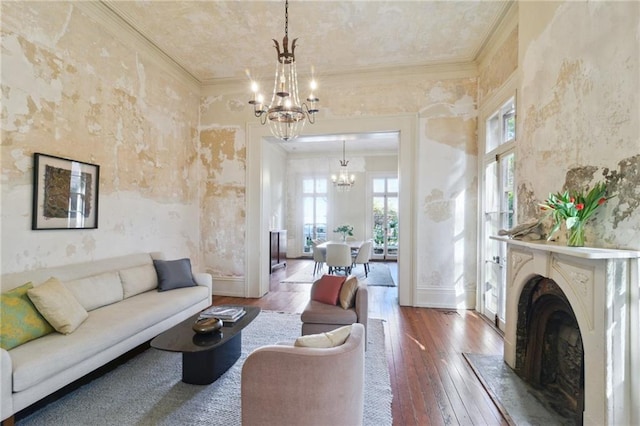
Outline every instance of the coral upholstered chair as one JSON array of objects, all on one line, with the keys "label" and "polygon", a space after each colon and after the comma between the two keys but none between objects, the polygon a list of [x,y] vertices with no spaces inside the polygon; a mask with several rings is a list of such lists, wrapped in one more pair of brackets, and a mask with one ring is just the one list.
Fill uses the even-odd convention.
[{"label": "coral upholstered chair", "polygon": [[364,350],[365,330],[361,324],[353,324],[350,335],[342,345],[329,348],[296,347],[290,344],[282,344],[266,346],[257,349],[248,356],[242,367],[241,388],[242,426],[296,425],[315,426],[340,425],[362,425],[364,406]]}]

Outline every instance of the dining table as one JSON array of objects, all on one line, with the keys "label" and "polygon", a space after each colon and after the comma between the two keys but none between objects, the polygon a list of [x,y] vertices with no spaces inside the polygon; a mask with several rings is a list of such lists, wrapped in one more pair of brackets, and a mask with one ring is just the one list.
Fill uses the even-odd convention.
[{"label": "dining table", "polygon": [[353,241],[327,241],[317,245],[318,248],[327,250],[326,249],[327,245],[331,243],[332,244],[348,244],[351,250],[355,250],[359,249],[363,242],[364,241],[351,240]]}]

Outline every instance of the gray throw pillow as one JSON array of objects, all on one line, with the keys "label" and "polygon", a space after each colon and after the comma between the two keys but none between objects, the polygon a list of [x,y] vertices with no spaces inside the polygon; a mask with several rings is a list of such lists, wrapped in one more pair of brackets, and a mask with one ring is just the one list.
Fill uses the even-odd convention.
[{"label": "gray throw pillow", "polygon": [[167,261],[163,260],[153,260],[154,266],[156,270],[158,278],[158,291],[163,291],[186,287],[195,286],[197,285],[193,277],[191,269],[190,259],[184,258],[185,259],[171,260]]}]

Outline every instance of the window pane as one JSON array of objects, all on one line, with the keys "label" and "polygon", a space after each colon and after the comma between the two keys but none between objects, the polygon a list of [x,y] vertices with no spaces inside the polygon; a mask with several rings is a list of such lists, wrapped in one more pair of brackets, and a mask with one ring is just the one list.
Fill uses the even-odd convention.
[{"label": "window pane", "polygon": [[315,180],[313,179],[303,179],[302,185],[302,189],[303,193],[308,194],[312,193],[314,192],[314,188]]},{"label": "window pane", "polygon": [[373,192],[376,193],[384,193],[385,191],[385,183],[386,179],[384,178],[374,178],[373,181]]},{"label": "window pane", "polygon": [[316,182],[316,193],[327,193],[327,179],[317,179]]},{"label": "window pane", "polygon": [[327,198],[325,197],[320,197],[320,196],[316,198],[316,223],[326,223],[327,221]]},{"label": "window pane", "polygon": [[500,141],[500,121],[497,113],[489,119],[486,124],[486,147],[485,152],[489,152],[495,149],[499,145]]},{"label": "window pane", "polygon": [[305,196],[303,199],[303,222],[306,224],[313,224],[314,220],[314,201],[313,197]]},{"label": "window pane", "polygon": [[397,194],[398,190],[398,179],[396,178],[389,178],[387,181],[387,191],[392,193],[396,192]]},{"label": "window pane", "polygon": [[504,138],[503,142],[507,142],[515,139],[515,112],[513,110],[504,116]]}]

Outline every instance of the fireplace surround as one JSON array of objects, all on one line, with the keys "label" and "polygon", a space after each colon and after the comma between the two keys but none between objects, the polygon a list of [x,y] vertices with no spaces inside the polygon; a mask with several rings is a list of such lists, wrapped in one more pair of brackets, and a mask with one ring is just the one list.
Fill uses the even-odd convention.
[{"label": "fireplace surround", "polygon": [[[571,382],[567,388],[573,395],[575,412],[585,425],[617,425],[640,424],[640,251],[568,247],[550,243],[521,241],[497,237],[507,243],[506,323],[504,341],[504,361],[519,374],[538,377],[562,372],[540,372],[541,366],[536,364],[545,355],[532,333],[542,334],[539,328],[523,332],[523,318],[532,317],[521,309],[533,308],[535,317],[546,316],[558,336],[540,337],[547,340],[546,344],[557,338],[564,339],[559,345],[566,347],[569,341],[570,351],[581,351],[573,358],[583,360],[583,376],[576,379],[576,373],[580,368],[577,361],[562,367],[573,372],[566,375]],[[534,299],[539,303],[536,307],[530,303]]]}]

